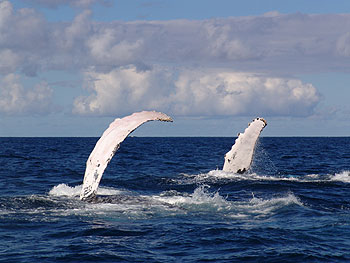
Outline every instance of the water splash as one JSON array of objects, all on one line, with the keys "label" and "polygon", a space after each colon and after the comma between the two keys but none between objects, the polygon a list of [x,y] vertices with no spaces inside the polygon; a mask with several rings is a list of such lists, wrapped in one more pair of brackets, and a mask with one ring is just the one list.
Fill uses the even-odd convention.
[{"label": "water splash", "polygon": [[213,170],[206,173],[196,174],[192,175],[188,174],[184,174],[184,177],[177,180],[176,182],[180,184],[218,183],[221,179],[223,182],[232,181],[287,181],[304,183],[327,182],[335,182],[350,183],[350,171],[344,171],[339,173],[333,174],[318,174],[296,175],[267,175],[254,173],[250,173],[242,174],[226,172],[221,170]]},{"label": "water splash", "polygon": [[[53,196],[62,197],[78,197],[80,194],[82,187],[82,185],[71,187],[65,184],[60,184],[56,186],[55,186],[49,191],[49,195]],[[100,187],[98,190],[97,195],[103,195],[107,196],[112,195],[116,195],[121,194],[126,192],[112,188],[110,188]]]},{"label": "water splash", "polygon": [[332,177],[331,178],[330,180],[333,181],[337,181],[346,183],[350,183],[350,171],[343,171],[343,172],[336,174]]},{"label": "water splash", "polygon": [[218,193],[220,192],[217,191],[213,193],[209,192],[210,186],[206,185],[201,185],[194,190],[193,194],[181,193],[175,191],[163,193],[159,196],[153,197],[158,200],[168,204],[180,206],[193,205],[207,205],[215,207],[222,207],[229,206],[229,202]]},{"label": "water splash", "polygon": [[63,183],[53,187],[49,192],[49,195],[54,196],[61,196],[72,197],[79,196],[82,186],[82,185],[71,187]]}]

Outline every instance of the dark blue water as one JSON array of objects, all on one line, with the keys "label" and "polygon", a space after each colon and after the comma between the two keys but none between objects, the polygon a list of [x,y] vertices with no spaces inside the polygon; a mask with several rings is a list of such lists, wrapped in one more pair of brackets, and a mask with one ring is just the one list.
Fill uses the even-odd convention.
[{"label": "dark blue water", "polygon": [[252,167],[248,174],[236,175],[222,172],[223,156],[231,148],[234,138],[142,138],[132,137],[126,139],[105,172],[100,186],[98,199],[92,203],[79,201],[79,197],[86,161],[98,138],[0,138],[0,262],[350,262],[350,138],[260,138]]}]

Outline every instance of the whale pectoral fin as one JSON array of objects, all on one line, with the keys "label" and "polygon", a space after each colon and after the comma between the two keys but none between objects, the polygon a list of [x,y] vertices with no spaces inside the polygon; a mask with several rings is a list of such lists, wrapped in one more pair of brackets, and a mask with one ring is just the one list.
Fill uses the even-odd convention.
[{"label": "whale pectoral fin", "polygon": [[246,172],[246,168],[242,168],[244,169],[238,169],[237,172],[238,174],[242,174]]},{"label": "whale pectoral fin", "polygon": [[145,122],[157,120],[159,121],[172,122],[172,119],[164,113],[152,111],[142,111],[120,119],[115,119],[104,132],[96,144],[87,161],[83,183],[83,187],[80,194],[80,200],[86,200],[96,195],[98,187],[104,171],[110,161],[118,149],[120,145],[128,135]]},{"label": "whale pectoral fin", "polygon": [[88,186],[83,187],[81,194],[81,200],[85,201],[95,197],[96,196],[96,192],[95,194],[93,190],[92,192],[92,186],[90,185],[86,185]]},{"label": "whale pectoral fin", "polygon": [[223,171],[237,173],[241,174],[246,172],[250,167],[256,145],[256,142],[261,132],[267,124],[266,120],[262,118],[257,118],[252,121],[248,126],[243,133],[239,133],[234,145],[232,147],[230,151],[226,153],[225,158],[224,166],[223,167]]}]

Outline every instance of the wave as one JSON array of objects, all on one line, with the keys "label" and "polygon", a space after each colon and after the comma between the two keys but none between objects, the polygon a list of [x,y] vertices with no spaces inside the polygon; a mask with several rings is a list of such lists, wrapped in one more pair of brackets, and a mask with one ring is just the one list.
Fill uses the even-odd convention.
[{"label": "wave", "polygon": [[254,213],[258,215],[267,215],[279,210],[280,209],[291,206],[297,206],[304,207],[304,204],[292,193],[288,193],[286,196],[270,198],[271,199],[266,199],[258,198],[253,195],[252,199],[246,204],[244,203],[239,206],[242,211],[246,211],[250,214]]},{"label": "wave", "polygon": [[348,183],[350,183],[350,171],[344,171],[338,174],[334,174],[336,175],[330,179],[333,181],[338,181]]},{"label": "wave", "polygon": [[214,207],[228,207],[230,204],[224,197],[220,196],[219,192],[215,192],[211,193],[208,189],[211,188],[207,185],[202,185],[194,190],[193,194],[182,193],[175,191],[167,191],[162,193],[158,196],[153,196],[153,198],[159,201],[173,205],[181,206],[186,205],[184,206],[191,205],[206,205]]},{"label": "wave", "polygon": [[226,197],[220,195],[219,191],[211,191],[211,187],[207,185],[201,185],[194,189],[193,193],[179,192],[175,190],[165,191],[155,195],[138,195],[134,193],[117,189],[107,188],[99,188],[97,197],[108,195],[108,202],[103,201],[107,199],[102,199],[98,202],[83,202],[79,200],[79,196],[82,185],[71,187],[63,183],[52,188],[48,197],[62,199],[62,202],[67,202],[66,198],[71,199],[66,208],[54,209],[51,211],[60,215],[75,215],[108,218],[112,220],[137,219],[155,217],[162,217],[188,215],[200,216],[201,215],[220,217],[234,219],[243,219],[274,215],[279,213],[280,209],[292,206],[300,207],[304,206],[300,200],[292,193],[288,193],[282,196],[267,198],[262,198],[256,197],[253,193],[251,198],[239,201],[235,200],[233,201]]},{"label": "wave", "polygon": [[[281,209],[291,206],[304,207],[302,203],[292,192],[284,196],[268,198],[269,199],[257,198],[252,194],[252,199],[241,201],[230,201],[226,198],[220,195],[219,192],[209,192],[209,186],[200,186],[194,190],[193,194],[187,195],[172,192],[171,196],[162,196],[156,197],[158,200],[175,205],[193,213],[204,212],[206,213],[211,212],[215,212],[215,215],[219,215],[233,219],[252,218],[271,215],[277,213]],[[170,193],[164,193],[167,195]]]},{"label": "wave", "polygon": [[339,173],[322,175],[322,174],[295,175],[262,175],[254,173],[239,174],[235,173],[227,172],[220,170],[213,170],[206,173],[196,174],[194,175],[184,174],[184,178],[178,179],[174,181],[180,184],[190,184],[197,183],[195,184],[206,183],[213,183],[217,182],[221,180],[230,181],[286,181],[307,183],[308,182],[335,182],[350,183],[350,171],[343,171]]},{"label": "wave", "polygon": [[60,206],[56,213],[80,215],[81,216],[94,216],[111,217],[117,220],[128,218],[135,219],[154,217],[173,216],[184,214],[205,214],[232,218],[230,219],[250,218],[273,215],[283,213],[284,208],[292,206],[301,207],[305,206],[292,192],[277,197],[275,192],[272,197],[258,197],[253,194],[251,198],[237,201],[237,198],[233,200],[220,194],[219,190],[212,190],[209,184],[216,182],[227,183],[241,181],[286,181],[300,183],[326,182],[327,183],[350,183],[350,171],[345,171],[331,175],[327,175],[311,174],[303,176],[276,175],[278,176],[262,175],[253,173],[247,174],[235,174],[218,170],[214,170],[207,173],[192,175],[183,174],[181,178],[173,179],[177,185],[182,184],[191,184],[197,187],[191,192],[181,192],[174,190],[163,191],[158,194],[143,195],[133,191],[108,187],[99,187],[97,194],[97,201],[93,202],[82,202],[79,197],[81,191],[82,185],[72,186],[61,184],[53,187],[49,192],[47,198],[55,200],[56,204],[58,199]]}]

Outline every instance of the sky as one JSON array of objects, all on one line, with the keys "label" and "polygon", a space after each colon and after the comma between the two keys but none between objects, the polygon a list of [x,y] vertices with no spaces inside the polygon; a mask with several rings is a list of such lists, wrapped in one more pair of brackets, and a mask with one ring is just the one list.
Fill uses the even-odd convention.
[{"label": "sky", "polygon": [[148,122],[133,134],[139,136],[234,136],[245,129],[250,121],[256,117],[263,117],[269,122],[262,135],[267,136],[350,136],[350,10],[350,1],[346,0],[247,0],[243,1],[229,0],[18,0],[10,1],[0,0],[0,136],[100,136],[112,120],[143,110],[154,110],[164,112],[173,118],[173,123]]}]

